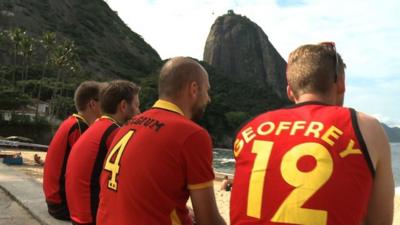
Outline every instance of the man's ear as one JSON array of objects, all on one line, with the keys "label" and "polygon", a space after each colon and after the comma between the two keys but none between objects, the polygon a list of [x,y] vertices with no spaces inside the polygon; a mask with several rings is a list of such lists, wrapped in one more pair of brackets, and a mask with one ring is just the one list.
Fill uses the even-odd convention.
[{"label": "man's ear", "polygon": [[287,95],[288,97],[291,102],[295,102],[295,96],[290,86],[288,84],[286,90],[287,88]]},{"label": "man's ear", "polygon": [[189,93],[191,97],[196,98],[198,94],[199,84],[198,86],[197,82],[194,81],[190,83],[189,88]]},{"label": "man's ear", "polygon": [[126,100],[122,100],[119,104],[118,108],[123,112],[127,109],[127,104]]},{"label": "man's ear", "polygon": [[337,92],[340,96],[341,95],[345,93],[345,76],[344,74],[339,76],[338,75],[337,87]]},{"label": "man's ear", "polygon": [[88,104],[89,108],[91,109],[95,108],[96,104],[96,101],[92,99],[91,99]]}]

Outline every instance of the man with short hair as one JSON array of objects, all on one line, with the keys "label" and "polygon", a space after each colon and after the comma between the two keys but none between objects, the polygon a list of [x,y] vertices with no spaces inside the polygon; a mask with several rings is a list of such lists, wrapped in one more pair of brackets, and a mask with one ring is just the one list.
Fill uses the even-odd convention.
[{"label": "man with short hair", "polygon": [[372,117],[350,108],[342,107],[345,90],[345,65],[341,57],[336,51],[334,43],[323,43],[316,45],[302,45],[290,54],[287,67],[287,93],[289,98],[297,104],[292,106],[259,115],[243,126],[237,135],[234,145],[234,153],[236,161],[236,168],[230,208],[231,223],[235,225],[244,224],[271,224],[345,225],[376,224],[387,225],[392,224],[393,210],[394,185],[391,167],[390,148],[387,138],[379,122]]},{"label": "man with short hair", "polygon": [[85,81],[76,89],[74,97],[75,106],[78,112],[69,117],[60,125],[51,142],[48,148],[44,166],[43,183],[43,187],[49,214],[53,216],[54,218],[64,220],[69,220],[69,213],[65,193],[65,170],[67,161],[71,148],[87,128],[101,115],[98,103],[100,90],[102,85],[95,81]]},{"label": "man with short hair", "polygon": [[197,225],[216,225],[225,224],[219,213],[216,205],[213,187],[214,174],[212,167],[212,143],[207,131],[190,120],[201,116],[210,100],[208,93],[209,88],[208,74],[200,64],[189,58],[179,57],[168,60],[161,70],[159,81],[159,99],[152,108],[141,114],[132,118],[130,122],[118,132],[104,163],[104,169],[100,178],[101,188],[99,208],[97,216],[97,224],[102,225],[124,224],[147,225],[172,224],[177,225],[187,225],[192,223],[186,204],[190,195]]},{"label": "man with short hair", "polygon": [[120,126],[122,125],[133,116],[140,113],[139,106],[139,87],[130,81],[111,81],[108,86],[103,89],[100,96],[100,104],[103,116],[99,119],[84,133],[73,147],[67,164],[66,175],[66,190],[68,205],[72,223],[76,225],[87,225],[96,224],[96,216],[98,205],[100,188],[99,183],[100,175],[105,157],[112,141]]}]

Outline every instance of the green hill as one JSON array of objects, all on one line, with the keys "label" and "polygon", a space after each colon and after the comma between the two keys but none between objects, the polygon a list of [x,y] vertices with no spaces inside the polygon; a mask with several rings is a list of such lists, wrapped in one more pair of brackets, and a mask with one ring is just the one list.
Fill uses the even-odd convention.
[{"label": "green hill", "polygon": [[[74,111],[73,102],[73,93],[78,84],[84,80],[93,79],[103,81],[115,79],[126,79],[136,82],[142,87],[140,97],[142,111],[151,107],[157,97],[157,80],[158,72],[163,63],[155,50],[142,39],[140,35],[130,30],[117,15],[101,0],[82,1],[78,0],[42,0],[38,1],[22,0],[1,0],[0,8],[0,110],[18,110],[29,105],[33,105],[38,99],[50,103],[50,113],[52,118],[62,119]],[[210,76],[212,102],[208,108],[205,117],[199,122],[208,129],[214,141],[214,145],[220,147],[227,147],[231,145],[234,132],[243,122],[260,113],[269,110],[288,104],[287,100],[279,97],[276,91],[267,83],[250,81],[250,79],[237,79],[214,67],[204,62],[199,62],[204,65]],[[0,117],[0,126],[21,127],[22,134],[17,134],[15,129],[4,129],[0,132],[1,136],[20,135],[34,137],[25,131],[28,126],[26,117],[16,118],[14,122],[5,121]],[[41,125],[44,118],[39,118]],[[8,134],[7,130],[14,131]]]},{"label": "green hill", "polygon": [[388,137],[390,142],[400,142],[400,128],[398,127],[390,127],[383,123],[381,123]]},{"label": "green hill", "polygon": [[126,25],[118,16],[116,12],[112,11],[106,3],[102,0],[92,0],[88,1],[76,0],[42,0],[38,1],[24,0],[2,0],[0,3],[0,30],[12,29],[18,27],[25,30],[32,36],[40,36],[45,32],[55,32],[60,39],[66,39],[73,40],[77,48],[76,52],[79,57],[78,61],[81,66],[94,77],[101,79],[112,77],[116,78],[137,79],[137,77],[144,77],[160,65],[161,60],[158,54],[150,45],[145,42],[141,36],[129,29]]}]

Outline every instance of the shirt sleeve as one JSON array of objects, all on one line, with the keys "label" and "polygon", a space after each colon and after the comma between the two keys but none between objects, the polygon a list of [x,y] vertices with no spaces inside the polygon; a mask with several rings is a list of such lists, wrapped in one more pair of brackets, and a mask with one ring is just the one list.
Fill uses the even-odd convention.
[{"label": "shirt sleeve", "polygon": [[187,138],[184,144],[183,149],[183,154],[186,166],[186,174],[188,185],[188,189],[201,189],[209,187],[213,185],[214,175],[212,164],[212,145],[210,137],[205,130],[200,130],[192,134]]}]

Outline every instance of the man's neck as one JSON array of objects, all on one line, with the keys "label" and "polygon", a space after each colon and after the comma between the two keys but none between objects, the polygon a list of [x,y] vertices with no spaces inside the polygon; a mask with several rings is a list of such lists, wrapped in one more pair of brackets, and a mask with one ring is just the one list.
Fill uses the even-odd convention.
[{"label": "man's neck", "polygon": [[321,95],[314,94],[308,93],[300,95],[297,99],[296,97],[295,102],[297,104],[299,103],[315,101],[315,102],[319,102],[331,105],[336,105],[336,100],[334,97]]},{"label": "man's neck", "polygon": [[125,117],[124,119],[122,115],[119,114],[121,113],[116,113],[114,114],[107,114],[106,116],[110,117],[110,118],[115,121],[112,122],[115,122],[120,126],[124,124],[125,122]]},{"label": "man's neck", "polygon": [[92,114],[84,111],[78,111],[78,113],[77,114],[82,117],[84,118],[84,120],[89,124],[87,125],[91,125],[97,118]]},{"label": "man's neck", "polygon": [[186,118],[191,119],[192,117],[192,112],[190,107],[188,106],[187,101],[186,101],[182,99],[176,99],[164,97],[159,99],[170,102],[174,104],[179,107],[179,108],[183,113]]}]

